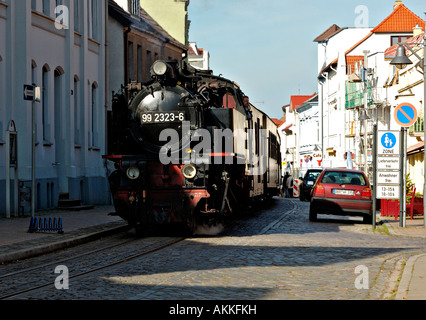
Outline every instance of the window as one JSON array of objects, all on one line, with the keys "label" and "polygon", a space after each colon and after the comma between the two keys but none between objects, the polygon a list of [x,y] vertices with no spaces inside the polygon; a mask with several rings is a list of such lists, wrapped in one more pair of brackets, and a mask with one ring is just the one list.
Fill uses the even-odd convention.
[{"label": "window", "polygon": [[77,76],[75,76],[74,79],[73,99],[74,103],[74,143],[77,145],[81,144],[80,143],[80,127],[82,122],[80,121],[79,116],[80,110],[79,105],[80,107],[79,100],[79,80]]},{"label": "window", "polygon": [[91,87],[91,96],[90,121],[90,132],[89,143],[92,147],[96,146],[97,138],[96,130],[97,126],[97,121],[96,123],[97,117],[97,87],[98,87],[96,83],[93,83]]},{"label": "window", "polygon": [[129,84],[134,78],[134,56],[133,47],[134,49],[133,42],[128,41],[128,78]]},{"label": "window", "polygon": [[80,10],[81,0],[74,0],[74,29],[76,32],[80,32],[80,20],[81,14]]},{"label": "window", "polygon": [[48,114],[49,104],[48,100],[49,94],[48,80],[49,74],[49,70],[48,66],[44,66],[42,70],[42,118],[43,136],[43,140],[47,140],[47,128]]},{"label": "window", "polygon": [[50,0],[42,0],[42,11],[45,15],[49,16],[50,14]]},{"label": "window", "polygon": [[391,36],[391,46],[395,45],[395,44],[403,42],[409,39],[412,36]]},{"label": "window", "polygon": [[142,46],[138,45],[137,48],[137,81],[138,83],[143,81],[142,58]]},{"label": "window", "polygon": [[4,111],[5,111],[5,107],[4,102],[5,104],[4,97],[4,88],[5,82],[3,78],[3,63],[1,55],[0,58],[0,145],[3,141],[3,133],[4,129],[5,129],[3,124],[5,119],[3,117],[5,116]]},{"label": "window", "polygon": [[98,0],[88,0],[86,1],[87,5],[87,18],[88,34],[89,38],[95,39],[95,41],[98,37],[99,21],[99,15],[98,11],[99,9]]},{"label": "window", "polygon": [[140,16],[140,0],[128,0],[128,2],[129,12],[133,15]]},{"label": "window", "polygon": [[232,109],[236,107],[236,103],[234,98],[232,94],[230,93],[225,93],[223,97],[223,99],[222,104],[224,108],[227,108]]},{"label": "window", "polygon": [[98,0],[93,0],[91,1],[92,5],[91,9],[92,21],[92,38],[94,39],[98,39],[98,24],[99,26],[98,10],[100,6],[98,4]]},{"label": "window", "polygon": [[365,186],[367,185],[366,181],[364,177],[361,173],[343,172],[341,172],[327,171],[322,178],[321,182],[323,183],[327,183],[351,185],[356,185]]},{"label": "window", "polygon": [[146,63],[147,77],[146,81],[149,81],[150,67],[151,69],[152,60],[151,62],[152,56],[151,51],[147,51],[146,54]]},{"label": "window", "polygon": [[[36,85],[37,85],[37,65],[34,60],[33,60],[31,64],[31,84]],[[36,138],[37,136],[37,123],[35,128],[36,132]]]}]

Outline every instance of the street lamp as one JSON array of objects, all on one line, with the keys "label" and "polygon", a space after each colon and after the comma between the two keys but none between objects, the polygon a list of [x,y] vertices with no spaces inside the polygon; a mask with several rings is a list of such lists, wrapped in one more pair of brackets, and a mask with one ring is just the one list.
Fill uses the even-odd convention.
[{"label": "street lamp", "polygon": [[[405,47],[409,50],[416,56],[419,61],[423,61],[423,75],[424,79],[423,84],[424,88],[423,105],[423,121],[426,117],[426,85],[426,31],[423,36],[423,59],[421,59],[417,53],[406,43],[397,43],[400,45],[397,49],[396,57],[390,62],[391,65],[395,65],[398,68],[405,68],[407,65],[412,64],[412,61],[406,56]],[[424,224],[426,228],[426,194],[425,195],[426,187],[426,178],[424,178],[423,199]],[[426,173],[426,157],[425,146],[424,149],[424,176]],[[426,126],[424,125],[424,136],[423,140],[425,143],[426,135]]]},{"label": "street lamp", "polygon": [[390,63],[391,65],[395,65],[398,69],[404,69],[407,65],[412,64],[412,62],[406,55],[405,49],[404,45],[399,44],[396,55]]}]

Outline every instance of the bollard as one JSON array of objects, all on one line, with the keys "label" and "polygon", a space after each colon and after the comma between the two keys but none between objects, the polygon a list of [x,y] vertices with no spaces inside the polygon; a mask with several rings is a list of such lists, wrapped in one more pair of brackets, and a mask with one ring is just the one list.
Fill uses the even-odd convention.
[{"label": "bollard", "polygon": [[44,219],[41,217],[37,218],[35,217],[31,217],[30,220],[30,225],[28,229],[28,233],[41,232],[58,232],[59,234],[63,234],[64,232],[62,228],[62,218],[59,217],[58,220],[56,217],[52,219],[51,216],[48,220],[46,216]]}]

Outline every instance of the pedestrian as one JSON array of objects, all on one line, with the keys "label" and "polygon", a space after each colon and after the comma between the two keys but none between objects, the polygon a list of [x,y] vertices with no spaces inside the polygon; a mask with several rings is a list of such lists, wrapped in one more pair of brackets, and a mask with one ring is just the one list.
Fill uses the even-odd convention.
[{"label": "pedestrian", "polygon": [[284,191],[284,197],[287,198],[290,196],[288,192],[287,184],[287,180],[289,176],[289,174],[290,173],[286,172],[282,180],[282,187]]},{"label": "pedestrian", "polygon": [[286,181],[287,192],[289,195],[289,197],[293,197],[293,186],[294,180],[292,175],[289,175]]}]

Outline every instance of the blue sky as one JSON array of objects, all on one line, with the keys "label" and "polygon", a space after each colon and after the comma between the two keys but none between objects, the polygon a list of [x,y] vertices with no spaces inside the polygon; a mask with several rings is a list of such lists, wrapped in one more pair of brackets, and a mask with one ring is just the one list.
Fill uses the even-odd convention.
[{"label": "blue sky", "polygon": [[[270,117],[277,118],[282,117],[281,107],[289,103],[291,95],[297,94],[310,95],[317,91],[317,43],[312,41],[334,23],[341,27],[353,27],[358,23],[366,23],[360,20],[359,6],[365,6],[368,10],[366,15],[369,27],[374,27],[387,17],[393,10],[394,0],[355,1],[351,0],[239,0],[191,0],[188,8],[190,24],[189,38],[191,42],[196,42],[199,47],[210,51],[210,66],[215,74],[220,74],[238,83],[254,105],[267,113]],[[426,0],[403,0],[404,5],[423,19],[425,18]]]}]

